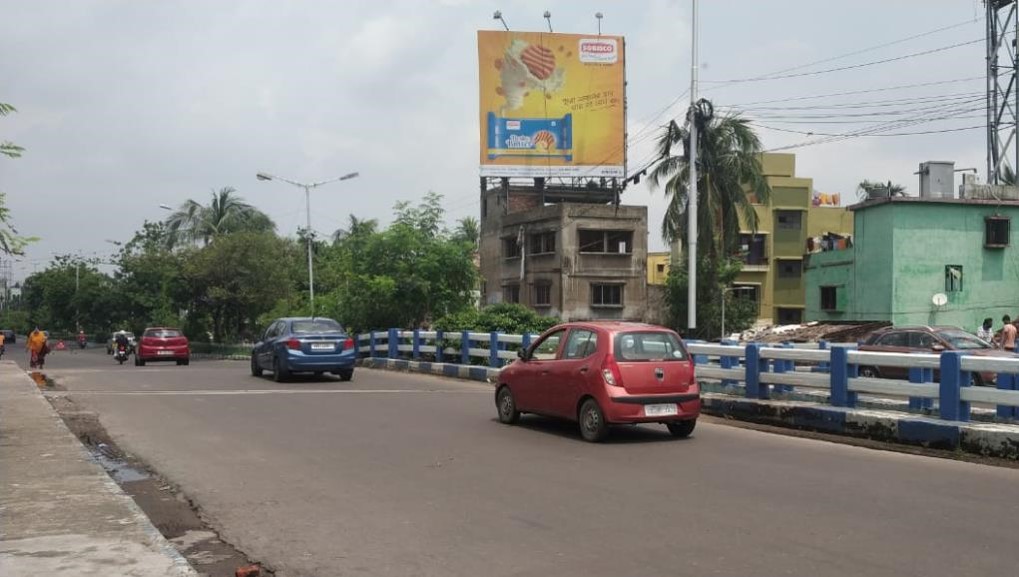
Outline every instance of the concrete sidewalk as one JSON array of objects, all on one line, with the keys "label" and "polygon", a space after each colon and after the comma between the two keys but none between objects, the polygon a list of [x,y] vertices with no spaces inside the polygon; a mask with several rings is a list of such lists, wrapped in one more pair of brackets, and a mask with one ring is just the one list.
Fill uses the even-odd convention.
[{"label": "concrete sidewalk", "polygon": [[10,360],[0,363],[0,575],[8,577],[55,575],[150,576],[197,576],[187,562],[158,531],[138,507],[91,457],[79,441],[68,429],[31,378]]}]

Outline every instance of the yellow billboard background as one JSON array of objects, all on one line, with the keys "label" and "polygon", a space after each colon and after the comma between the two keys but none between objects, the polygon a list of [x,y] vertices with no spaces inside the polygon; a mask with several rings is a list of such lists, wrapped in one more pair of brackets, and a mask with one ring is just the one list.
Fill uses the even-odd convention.
[{"label": "yellow billboard background", "polygon": [[482,176],[561,177],[625,177],[625,49],[623,37],[532,32],[478,31],[480,102],[480,168]]}]

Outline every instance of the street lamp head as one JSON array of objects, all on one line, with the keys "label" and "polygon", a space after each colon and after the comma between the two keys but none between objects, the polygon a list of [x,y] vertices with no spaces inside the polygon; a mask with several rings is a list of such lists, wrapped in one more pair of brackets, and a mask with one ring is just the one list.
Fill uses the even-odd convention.
[{"label": "street lamp head", "polygon": [[359,172],[351,172],[339,178],[340,181],[347,180],[355,178],[359,176]]},{"label": "street lamp head", "polygon": [[159,207],[160,208],[164,210],[171,211],[174,209],[170,206],[166,204],[160,204]]},{"label": "street lamp head", "polygon": [[272,176],[265,173],[260,172],[256,174],[256,178],[259,180],[264,181],[269,181],[274,180]]}]

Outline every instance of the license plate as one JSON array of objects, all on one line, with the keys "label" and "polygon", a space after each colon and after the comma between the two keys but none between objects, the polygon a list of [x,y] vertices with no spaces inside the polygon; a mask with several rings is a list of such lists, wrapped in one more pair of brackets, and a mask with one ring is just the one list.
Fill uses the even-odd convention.
[{"label": "license plate", "polygon": [[161,350],[156,353],[159,355],[172,355],[173,353],[173,351],[167,350]]},{"label": "license plate", "polygon": [[336,346],[332,343],[311,343],[311,350],[334,350]]},{"label": "license plate", "polygon": [[645,416],[650,417],[669,416],[678,415],[678,404],[670,403],[668,404],[653,404],[645,405],[644,408]]}]

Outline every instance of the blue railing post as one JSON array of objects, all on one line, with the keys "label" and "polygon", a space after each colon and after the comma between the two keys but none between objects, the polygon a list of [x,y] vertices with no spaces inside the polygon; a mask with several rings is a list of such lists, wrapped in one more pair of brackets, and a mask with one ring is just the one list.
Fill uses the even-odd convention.
[{"label": "blue railing post", "polygon": [[843,346],[831,347],[830,360],[831,358],[830,377],[831,388],[830,395],[830,401],[833,406],[846,407],[855,407],[857,399],[857,394],[848,388],[848,379],[857,377],[858,371],[858,365],[849,365],[847,348]]},{"label": "blue railing post", "polygon": [[[724,355],[720,357],[720,366],[724,369],[728,369],[739,368],[739,358],[735,356],[730,356]],[[727,388],[736,385],[738,381],[731,379],[722,379],[721,383],[723,387]],[[737,342],[727,339],[721,341],[722,346],[737,347]]]},{"label": "blue railing post", "polygon": [[948,420],[969,421],[970,404],[961,400],[961,388],[969,385],[969,373],[962,370],[961,365],[962,353],[958,351],[946,351],[941,353],[940,366],[940,387],[939,396],[940,418]]},{"label": "blue railing post", "polygon": [[[773,372],[780,373],[793,372],[795,369],[795,362],[787,359],[774,359],[772,362]],[[775,384],[772,389],[777,393],[786,393],[790,392],[794,389],[791,385]],[[792,349],[793,345],[788,342],[783,342],[775,348],[788,349]]]},{"label": "blue railing post", "polygon": [[490,347],[489,366],[495,368],[501,367],[501,361],[498,355],[499,349],[499,339],[498,341],[499,333],[496,331],[490,331]]},{"label": "blue railing post", "polygon": [[[1000,390],[1015,390],[1019,389],[1019,381],[1016,374],[1002,373],[998,373],[996,377],[996,388]],[[1005,419],[1012,419],[1019,418],[1019,408],[1008,405],[997,405],[997,417]]]},{"label": "blue railing post", "polygon": [[441,330],[437,330],[435,340],[435,363],[442,363],[443,361],[444,332]]},{"label": "blue railing post", "polygon": [[465,330],[461,332],[461,364],[468,365],[470,364],[470,340],[469,331]]},{"label": "blue railing post", "polygon": [[[912,383],[931,383],[934,381],[933,376],[933,369],[917,367],[909,367],[909,381]],[[932,399],[921,397],[909,397],[908,405],[910,411],[930,411],[933,407]]]},{"label": "blue railing post", "polygon": [[[830,372],[830,368],[831,364],[830,361],[821,361],[817,366],[812,368],[812,372],[817,372],[826,373]],[[824,340],[820,340],[818,344],[818,350],[831,350],[828,341]]]},{"label": "blue railing post", "polygon": [[376,356],[376,352],[375,347],[376,346],[375,331],[371,330],[369,333],[369,354],[368,356],[372,358]]},{"label": "blue railing post", "polygon": [[521,348],[526,351],[530,346],[532,338],[532,335],[528,332],[522,333],[521,342]]},{"label": "blue railing post", "polygon": [[388,358],[393,359],[398,358],[399,354],[398,343],[399,345],[399,329],[394,328],[390,328],[388,332]]},{"label": "blue railing post", "polygon": [[412,359],[416,360],[420,358],[420,329],[416,328],[413,331],[412,355]]},{"label": "blue railing post", "polygon": [[760,383],[760,372],[762,372],[762,364],[766,364],[766,360],[762,362],[760,355],[760,345],[756,343],[751,343],[747,345],[745,355],[745,369],[746,397],[756,399],[764,399],[768,398],[767,386]]}]

